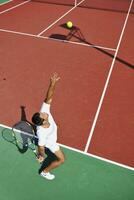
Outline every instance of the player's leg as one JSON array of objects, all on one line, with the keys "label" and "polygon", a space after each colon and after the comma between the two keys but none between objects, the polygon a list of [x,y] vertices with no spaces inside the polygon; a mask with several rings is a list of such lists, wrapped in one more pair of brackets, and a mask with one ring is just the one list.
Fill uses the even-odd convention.
[{"label": "player's leg", "polygon": [[64,163],[65,159],[64,153],[60,150],[62,149],[57,150],[54,154],[56,155],[57,159],[58,160],[53,161],[48,167],[43,170],[45,173],[49,172],[50,171],[55,168],[56,168],[62,164]]},{"label": "player's leg", "polygon": [[[55,175],[51,174],[50,171],[55,168],[64,163],[65,159],[65,157],[63,153],[57,144],[56,144],[52,146],[51,145],[51,149],[49,153],[51,153],[47,156],[50,158],[48,159],[52,159],[51,161],[52,161],[51,163],[50,160],[49,160],[48,161],[47,165],[49,163],[51,164],[49,165],[48,166],[47,168],[45,164],[45,169],[44,167],[43,169],[44,165],[42,165],[39,171],[40,175],[45,178],[49,180],[53,180],[55,177]],[[44,159],[46,160],[47,159],[49,158]]]},{"label": "player's leg", "polygon": [[52,152],[51,151],[50,149],[46,148],[45,149],[45,153],[47,156],[42,163],[40,169],[39,170],[39,174],[44,170],[53,162],[56,160],[58,160],[57,156]]}]

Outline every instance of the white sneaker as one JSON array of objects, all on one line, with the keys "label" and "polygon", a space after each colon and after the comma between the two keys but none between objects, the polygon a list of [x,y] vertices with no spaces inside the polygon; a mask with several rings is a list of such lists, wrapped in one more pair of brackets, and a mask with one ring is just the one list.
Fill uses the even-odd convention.
[{"label": "white sneaker", "polygon": [[48,172],[47,173],[43,172],[41,172],[40,175],[41,176],[47,179],[48,180],[52,180],[56,177],[54,175]]}]

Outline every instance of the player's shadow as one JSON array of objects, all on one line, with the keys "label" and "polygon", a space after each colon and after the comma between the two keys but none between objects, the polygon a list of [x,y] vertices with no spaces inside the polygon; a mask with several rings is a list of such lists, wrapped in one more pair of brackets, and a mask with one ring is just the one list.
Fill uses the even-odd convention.
[{"label": "player's shadow", "polygon": [[[22,133],[21,136],[22,144],[22,148],[20,148],[18,149],[20,153],[25,153],[29,148],[28,144],[28,140],[29,140],[36,145],[37,145],[38,142],[36,138],[34,138],[34,142],[32,139],[31,141],[31,137],[27,135]],[[36,134],[36,126],[35,126],[29,121],[28,121],[25,109],[27,107],[23,106],[20,106],[20,112],[21,110],[20,114],[21,112],[20,118],[20,122],[19,122],[20,124],[23,120],[23,122],[28,122],[28,124],[30,124]]]},{"label": "player's shadow", "polygon": [[[29,136],[25,134],[21,134],[20,132],[19,137],[21,137],[21,143],[22,141],[21,147],[19,146],[15,140],[12,135],[13,134],[12,132],[13,130],[8,128],[4,128],[2,131],[2,136],[4,140],[15,145],[20,153],[22,154],[26,153],[29,148],[28,144],[28,140],[31,140],[31,136],[30,138]],[[14,127],[15,125],[19,125],[19,123],[23,122],[21,121],[28,122],[33,127],[35,134],[36,132],[36,127],[28,121],[26,115],[25,106],[20,106],[20,118],[19,122],[12,126]],[[30,142],[34,142],[34,143],[36,146],[38,142],[36,138],[34,139],[36,140]],[[17,132],[16,133],[17,135]]]},{"label": "player's shadow", "polygon": [[[18,148],[19,152],[23,154],[24,153],[26,153],[28,149],[28,144],[27,146],[28,142],[28,137],[23,134],[20,134],[22,142],[22,145],[21,149],[18,145]],[[27,107],[24,106],[20,106],[20,112],[21,110],[20,114],[21,113],[20,117],[20,121],[24,121],[29,123],[27,119],[25,108]]]},{"label": "player's shadow", "polygon": [[26,107],[21,105],[20,108],[21,112],[20,113],[20,121],[24,121],[29,123],[31,125],[35,132],[36,134],[36,126],[30,122],[27,118],[26,112],[25,109]]},{"label": "player's shadow", "polygon": [[[74,26],[71,28],[69,28],[65,25],[67,24],[62,24],[59,26],[69,31],[70,32],[66,35],[58,34],[52,34],[48,37],[55,39],[60,40],[64,42],[71,40],[73,38],[77,39],[77,41],[79,41],[81,43],[88,44],[86,45],[91,45],[93,48],[102,53],[105,54],[113,59],[114,58],[114,54],[110,53],[107,51],[103,49],[97,47],[92,43],[87,41],[84,36],[80,29],[78,27]],[[121,64],[125,65],[130,68],[133,69],[134,69],[134,65],[133,65],[130,63],[122,59],[117,56],[116,59],[116,61],[120,62]]]}]

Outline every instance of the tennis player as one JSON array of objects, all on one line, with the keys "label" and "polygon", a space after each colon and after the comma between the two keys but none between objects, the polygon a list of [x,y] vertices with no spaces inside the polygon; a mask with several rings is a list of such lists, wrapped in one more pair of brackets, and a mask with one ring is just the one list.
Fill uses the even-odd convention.
[{"label": "tennis player", "polygon": [[[60,79],[59,75],[56,73],[54,73],[51,77],[49,86],[46,97],[41,108],[40,112],[35,113],[32,118],[32,122],[37,126],[38,146],[38,158],[37,158],[40,163],[42,162],[41,166],[39,170],[39,174],[43,177],[49,180],[53,180],[55,177],[55,175],[51,174],[50,171],[55,168],[59,166],[64,163],[65,158],[64,155],[59,146],[57,143],[57,126],[51,114],[50,109],[53,96],[56,84]],[[47,157],[45,159],[45,155],[46,153]]]}]

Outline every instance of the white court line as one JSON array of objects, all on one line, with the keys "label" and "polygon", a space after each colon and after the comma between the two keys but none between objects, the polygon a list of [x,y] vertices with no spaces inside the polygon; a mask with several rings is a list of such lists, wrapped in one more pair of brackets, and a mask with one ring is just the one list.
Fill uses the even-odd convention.
[{"label": "white court line", "polygon": [[96,45],[91,45],[83,43],[75,42],[66,40],[62,40],[48,37],[43,36],[39,36],[32,34],[20,32],[3,29],[0,29],[1,32],[4,32],[16,34],[20,35],[33,37],[38,38],[44,39],[53,40],[61,42],[73,44],[78,45],[90,47],[94,48],[98,48],[106,50],[114,51],[117,50],[112,48]]},{"label": "white court line", "polygon": [[108,86],[108,85],[110,81],[111,76],[115,62],[119,49],[123,36],[127,23],[130,12],[132,7],[133,1],[134,0],[131,0],[131,1],[127,15],[122,29],[118,44],[116,50],[111,66],[109,71],[107,79],[105,83],[105,84],[100,100],[95,116],[91,129],[89,135],[86,146],[85,145],[85,149],[84,152],[86,153],[88,151],[91,141],[95,128],[98,118],[103,102]]},{"label": "white court line", "polygon": [[73,10],[78,6],[86,0],[83,0],[80,2],[71,9],[64,14],[59,18],[51,24],[45,29],[38,34],[37,36],[40,36],[54,25],[59,21]]},{"label": "white court line", "polygon": [[[1,32],[11,33],[19,35],[28,36],[38,38],[37,35],[26,33],[15,31],[13,31],[5,29],[0,29]],[[40,38],[41,38],[41,37],[40,36]]]},{"label": "white court line", "polygon": [[[134,168],[120,163],[113,161],[112,161],[108,159],[103,158],[99,156],[94,155],[89,153],[87,153],[78,149],[70,147],[69,146],[58,143],[61,147],[65,148],[78,153],[82,154],[86,156],[92,157],[99,160],[112,164],[118,166],[129,170],[134,171]],[[1,124],[0,123],[0,127],[7,128],[11,130],[12,128],[8,126]]]},{"label": "white court line", "polygon": [[0,2],[0,6],[4,5],[11,2],[12,1],[14,0],[8,0],[8,1],[1,3]]},{"label": "white court line", "polygon": [[84,43],[76,42],[74,41],[62,40],[54,38],[47,37],[43,36],[41,36],[41,37],[46,39],[58,41],[66,43],[76,44],[89,47],[97,48],[106,50],[115,51],[116,51],[116,49],[102,46],[96,45],[92,45]]},{"label": "white court line", "polygon": [[2,14],[14,9],[18,7],[31,1],[32,0],[27,0],[29,1],[25,1],[19,4],[17,4],[17,5],[5,10],[0,12],[0,14]]}]

